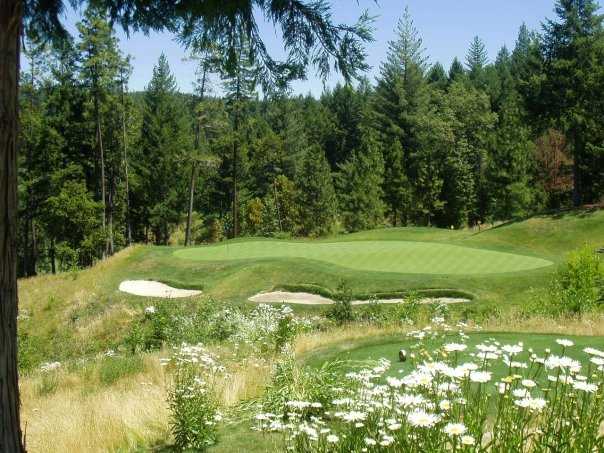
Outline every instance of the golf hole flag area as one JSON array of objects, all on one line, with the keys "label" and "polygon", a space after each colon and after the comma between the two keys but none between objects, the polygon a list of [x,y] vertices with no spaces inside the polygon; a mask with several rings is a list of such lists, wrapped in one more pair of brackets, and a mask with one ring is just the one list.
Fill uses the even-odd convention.
[{"label": "golf hole flag area", "polygon": [[209,262],[243,260],[280,259],[304,259],[324,262],[343,267],[357,270],[411,274],[441,274],[462,275],[507,273],[533,270],[553,265],[551,261],[539,258],[505,252],[440,243],[408,241],[357,241],[323,242],[248,241],[242,242],[177,250],[173,255],[184,259]]}]

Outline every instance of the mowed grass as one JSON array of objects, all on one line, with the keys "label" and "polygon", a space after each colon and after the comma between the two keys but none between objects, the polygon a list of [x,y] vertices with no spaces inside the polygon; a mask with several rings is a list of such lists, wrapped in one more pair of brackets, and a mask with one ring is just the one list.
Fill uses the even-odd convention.
[{"label": "mowed grass", "polygon": [[[497,342],[501,345],[522,343],[524,347],[524,352],[515,357],[514,360],[528,362],[530,348],[540,357],[544,357],[546,349],[551,349],[551,354],[568,356],[581,362],[585,370],[589,367],[589,355],[583,352],[584,348],[591,347],[604,350],[604,337],[598,336],[578,336],[539,334],[528,334],[492,332],[470,333],[466,343],[468,347],[466,351],[458,352],[458,363],[477,361],[470,353],[478,352],[474,347],[479,344]],[[352,367],[374,362],[381,358],[385,358],[391,361],[392,365],[387,375],[399,377],[409,372],[425,359],[411,358],[405,362],[398,362],[398,353],[402,348],[409,354],[414,352],[418,340],[403,336],[378,339],[375,338],[355,343],[343,343],[330,346],[329,350],[323,350],[309,353],[303,359],[307,365],[318,367],[326,361],[333,360],[341,360],[350,361]],[[460,337],[452,333],[450,336],[434,340],[426,339],[421,344],[429,350],[435,350],[447,342],[460,343]],[[506,376],[508,371],[501,360],[495,360],[495,365],[492,369],[495,378]],[[574,342],[574,346],[563,349],[555,340],[560,338],[569,339]],[[439,356],[434,356],[432,360],[439,360]]]},{"label": "mowed grass", "polygon": [[278,241],[251,241],[207,247],[200,247],[175,251],[174,256],[191,260],[206,261],[254,260],[276,258],[296,258],[320,261],[347,268],[366,271],[417,274],[443,274],[462,275],[516,272],[535,269],[552,265],[551,261],[534,257],[485,249],[473,248],[447,244],[415,241],[360,241],[338,242],[319,242],[315,243]]}]

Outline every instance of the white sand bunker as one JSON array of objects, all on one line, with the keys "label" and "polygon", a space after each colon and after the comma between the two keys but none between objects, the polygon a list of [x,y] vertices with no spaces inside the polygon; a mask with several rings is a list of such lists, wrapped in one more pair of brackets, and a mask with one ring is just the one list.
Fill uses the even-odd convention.
[{"label": "white sand bunker", "polygon": [[[281,303],[305,305],[328,305],[336,303],[332,299],[311,293],[299,292],[274,291],[272,292],[264,292],[256,294],[247,300],[259,303]],[[442,297],[427,297],[419,300],[420,304],[431,304],[436,303],[449,304],[466,303],[471,301],[466,298]],[[406,299],[400,298],[386,298],[388,299],[365,300],[352,300],[351,305],[357,305],[368,304],[374,302],[382,304],[393,304],[404,303]]]},{"label": "white sand bunker", "polygon": [[119,286],[120,291],[139,296],[162,298],[180,298],[196,296],[201,294],[202,292],[198,290],[191,290],[174,288],[160,282],[145,280],[127,280],[122,282]]}]

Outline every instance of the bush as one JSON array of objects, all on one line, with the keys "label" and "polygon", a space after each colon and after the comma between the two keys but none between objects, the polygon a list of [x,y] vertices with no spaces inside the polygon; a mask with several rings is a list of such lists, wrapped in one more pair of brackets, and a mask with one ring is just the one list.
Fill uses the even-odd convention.
[{"label": "bush", "polygon": [[222,419],[217,410],[218,405],[215,399],[214,388],[218,375],[224,372],[224,368],[217,364],[215,357],[206,351],[202,345],[193,346],[183,345],[170,362],[173,368],[173,383],[168,396],[168,401],[171,414],[171,428],[175,441],[176,446],[181,450],[205,451],[209,447],[217,442],[216,423]]},{"label": "bush", "polygon": [[523,309],[523,314],[534,314],[559,316],[566,314],[580,315],[598,308],[601,303],[604,292],[603,286],[604,278],[604,268],[598,255],[588,245],[570,253],[565,264],[559,269],[545,292],[533,294],[528,303]]},{"label": "bush", "polygon": [[355,319],[351,303],[353,298],[352,292],[349,286],[343,281],[338,285],[337,292],[334,297],[334,304],[332,305],[327,313],[327,317],[334,320],[338,325],[351,322]]},{"label": "bush", "polygon": [[601,300],[602,294],[602,283],[604,279],[604,268],[597,253],[589,246],[584,247],[571,253],[569,256],[565,265],[558,273],[553,285],[552,291],[559,299],[561,310],[579,314],[590,311],[596,308]]}]

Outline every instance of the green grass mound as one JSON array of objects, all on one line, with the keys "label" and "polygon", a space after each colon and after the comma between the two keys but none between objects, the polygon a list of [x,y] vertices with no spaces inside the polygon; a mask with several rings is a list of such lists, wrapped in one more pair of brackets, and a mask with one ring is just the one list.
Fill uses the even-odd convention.
[{"label": "green grass mound", "polygon": [[357,270],[411,274],[453,274],[457,275],[505,273],[525,271],[550,266],[551,262],[543,259],[516,254],[447,244],[409,241],[371,241],[325,242],[248,241],[175,251],[175,257],[199,261],[222,261],[297,258],[326,262],[334,265]]},{"label": "green grass mound", "polygon": [[[328,350],[317,351],[304,358],[307,365],[319,367],[326,361],[335,360],[351,361],[351,367],[369,361],[374,361],[385,358],[392,362],[392,367],[388,370],[387,375],[399,377],[409,372],[426,359],[412,356],[405,362],[398,362],[398,353],[403,348],[409,356],[414,353],[414,346],[419,342],[415,339],[408,337],[400,337],[362,342],[355,345],[345,344],[333,346]],[[574,341],[574,346],[565,349],[564,355],[568,356],[581,362],[585,367],[589,366],[589,356],[582,351],[588,347],[604,350],[604,337],[516,333],[471,333],[466,343],[468,347],[465,351],[459,353],[458,359],[459,363],[477,361],[471,354],[476,352],[475,346],[479,344],[498,342],[502,345],[524,343],[525,351],[519,359],[527,359],[529,354],[528,347],[540,356],[544,356],[546,349],[550,349],[553,354],[561,355],[561,346],[557,345],[556,339],[563,338]],[[423,344],[427,349],[434,350],[443,344],[448,342],[447,337],[440,337],[434,340],[424,339]],[[500,378],[509,372],[501,361],[496,361],[492,370],[496,378]],[[460,338],[455,334],[449,336],[451,342],[458,343]]]}]

